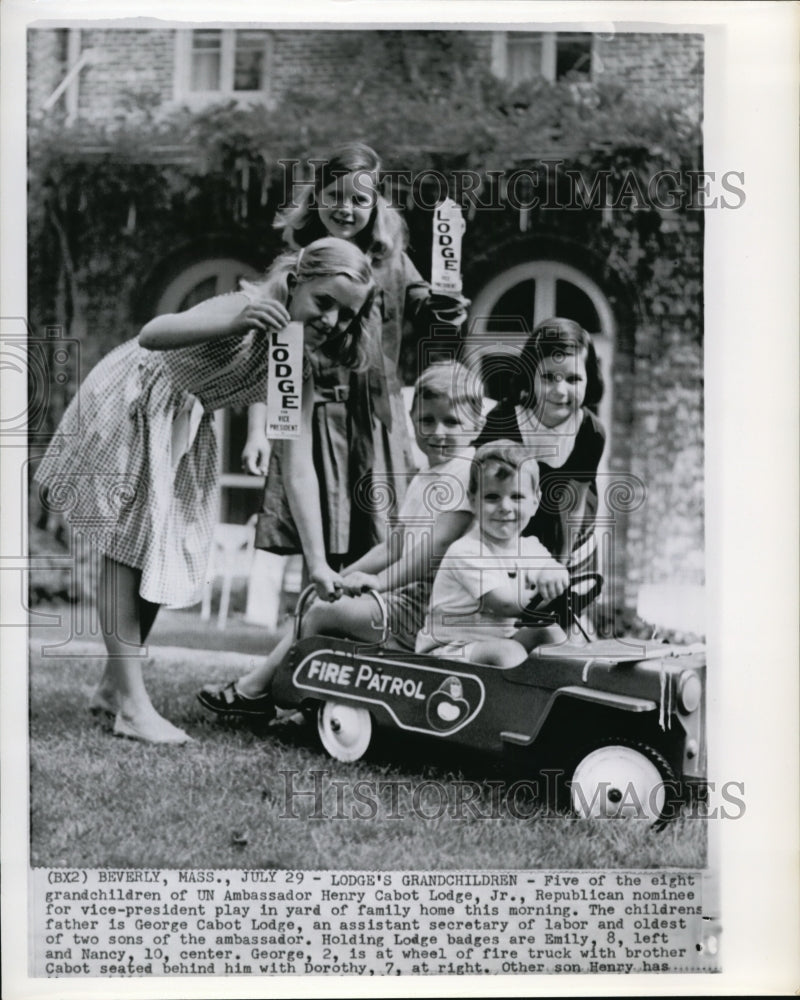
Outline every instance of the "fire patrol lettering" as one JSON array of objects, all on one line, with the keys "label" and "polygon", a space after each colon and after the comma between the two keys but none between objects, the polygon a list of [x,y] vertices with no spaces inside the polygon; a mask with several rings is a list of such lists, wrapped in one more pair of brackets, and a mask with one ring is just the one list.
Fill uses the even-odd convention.
[{"label": "fire patrol lettering", "polygon": [[422,681],[416,681],[411,678],[402,678],[383,672],[376,672],[370,665],[363,663],[359,665],[354,686],[371,691],[376,691],[393,695],[399,695],[424,701],[426,697],[422,690]]},{"label": "fire patrol lettering", "polygon": [[356,665],[351,662],[345,663],[315,657],[309,661],[305,680],[328,685],[352,688],[424,701],[427,697],[423,690],[423,681],[408,677],[404,678],[380,669],[376,670],[366,662]]},{"label": "fire patrol lettering", "polygon": [[308,679],[316,678],[320,681],[350,687],[353,668],[352,664],[341,664],[336,662],[317,659],[312,659],[308,669]]}]

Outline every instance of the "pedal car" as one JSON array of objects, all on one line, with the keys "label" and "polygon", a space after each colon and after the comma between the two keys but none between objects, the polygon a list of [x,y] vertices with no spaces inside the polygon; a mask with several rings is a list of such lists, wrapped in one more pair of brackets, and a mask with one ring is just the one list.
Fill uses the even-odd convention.
[{"label": "pedal car", "polygon": [[273,678],[272,692],[278,705],[315,716],[321,744],[329,755],[341,761],[356,761],[367,751],[375,725],[425,736],[489,753],[522,755],[533,773],[562,775],[574,811],[584,817],[644,817],[657,824],[674,816],[675,802],[704,787],[705,767],[705,649],[629,639],[588,639],[577,616],[599,592],[600,579],[593,576],[580,593],[577,584],[545,612],[530,607],[520,624],[571,623],[582,632],[581,640],[538,646],[521,665],[504,668],[389,649],[385,604],[378,592],[371,592],[383,617],[383,633],[375,645],[323,635],[301,638],[302,616],[314,588],[301,594],[295,615],[295,642]]}]

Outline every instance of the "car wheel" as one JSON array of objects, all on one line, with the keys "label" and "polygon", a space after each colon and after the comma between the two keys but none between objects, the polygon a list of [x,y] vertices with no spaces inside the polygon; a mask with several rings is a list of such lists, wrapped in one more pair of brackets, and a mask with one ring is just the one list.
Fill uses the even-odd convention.
[{"label": "car wheel", "polygon": [[675,774],[667,760],[657,751],[645,743],[620,738],[607,740],[587,753],[575,767],[570,784],[572,809],[582,818],[634,818],[645,819],[657,826],[662,826],[670,817],[675,794]]},{"label": "car wheel", "polygon": [[360,759],[366,751],[370,743],[372,734],[372,720],[368,710],[328,700],[320,706],[317,715],[317,727],[322,746],[331,757],[341,761],[350,762]]}]

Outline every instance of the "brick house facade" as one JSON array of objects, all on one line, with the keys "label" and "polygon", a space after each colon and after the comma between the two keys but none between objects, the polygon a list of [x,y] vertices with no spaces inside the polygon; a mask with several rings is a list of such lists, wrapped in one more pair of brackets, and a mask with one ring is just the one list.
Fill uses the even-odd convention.
[{"label": "brick house facade", "polygon": [[[148,92],[164,106],[191,98],[191,85],[180,79],[181,50],[192,30],[158,29],[30,29],[28,72],[30,110],[40,108],[84,52],[92,54],[67,95],[72,113],[91,120],[113,120],[133,92]],[[700,35],[681,33],[591,35],[578,33],[590,55],[586,67],[593,81],[603,76],[619,81],[643,99],[661,99],[666,89],[675,102],[700,111],[702,100],[703,41]],[[276,101],[301,77],[336,86],[343,60],[358,50],[365,37],[377,34],[372,31],[263,29],[266,76],[263,87],[267,99]],[[541,38],[559,44],[557,35],[514,31],[467,31],[457,33],[470,43],[476,63],[483,63],[504,76],[516,71],[519,77],[544,70]],[[413,60],[414,37],[436,33],[420,30],[402,32],[408,41],[406,58]],[[509,45],[517,36],[521,39],[519,60],[509,59]],[[218,92],[223,95],[236,92],[222,81]],[[210,29],[230,38],[236,29]],[[549,69],[553,79],[559,70],[557,64]]]},{"label": "brick house facade", "polygon": [[[465,293],[474,301],[467,339],[482,344],[508,341],[503,314],[527,311],[525,326],[557,311],[570,312],[594,333],[606,370],[608,397],[601,415],[610,431],[600,488],[607,484],[613,513],[606,525],[614,553],[615,603],[633,610],[644,588],[671,585],[697,586],[703,583],[702,220],[700,212],[648,216],[648,222],[597,211],[524,211],[506,203],[501,211],[471,212],[464,248]],[[364,57],[365,48],[381,43],[385,78],[404,86],[428,80],[427,44],[439,37],[458,43],[465,77],[470,76],[469,60],[516,84],[539,74],[552,81],[568,76],[576,84],[612,81],[644,103],[668,98],[699,120],[702,107],[703,38],[681,33],[554,34],[519,30],[459,32],[233,28],[195,29],[30,29],[29,34],[29,111],[32,116],[61,114],[68,120],[114,125],[143,104],[161,113],[183,104],[199,109],[223,98],[273,108],[302,80],[337,88],[344,64]],[[103,268],[90,262],[112,248],[83,249],[86,328],[112,331],[113,342],[132,336],[147,316],[183,305],[243,273],[266,265],[277,246],[268,215],[251,211],[247,218],[199,237],[188,212],[168,238],[150,239],[147,252],[127,246],[125,277],[110,290],[104,287]],[[235,472],[242,423],[229,416],[223,486],[228,495],[227,519],[245,519],[257,494]],[[407,212],[413,255],[423,274],[429,265],[430,216],[413,209]],[[33,323],[60,322],[57,303],[43,303],[41,289],[30,288]],[[504,370],[502,351],[485,350],[485,372],[496,380]],[[82,365],[90,368],[102,351],[88,340]],[[536,155],[536,150],[520,148],[514,167]]]}]

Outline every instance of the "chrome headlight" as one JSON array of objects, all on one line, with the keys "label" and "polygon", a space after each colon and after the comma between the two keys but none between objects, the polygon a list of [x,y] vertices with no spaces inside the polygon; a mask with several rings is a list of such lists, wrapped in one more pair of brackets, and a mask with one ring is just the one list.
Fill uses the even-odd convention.
[{"label": "chrome headlight", "polygon": [[702,693],[702,684],[698,675],[691,671],[685,671],[680,676],[678,681],[677,698],[680,711],[685,714],[689,714],[695,711],[700,704]]}]

